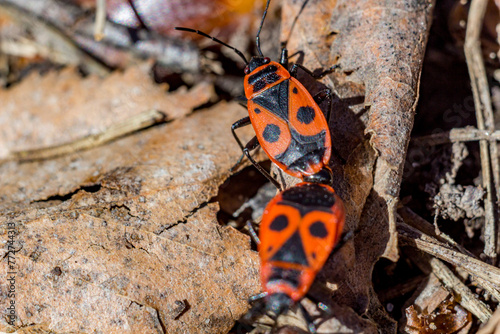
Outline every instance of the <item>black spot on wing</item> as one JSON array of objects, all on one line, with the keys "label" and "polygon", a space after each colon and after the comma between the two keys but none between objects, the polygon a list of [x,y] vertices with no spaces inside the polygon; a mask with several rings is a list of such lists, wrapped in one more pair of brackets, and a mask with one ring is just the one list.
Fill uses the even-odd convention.
[{"label": "black spot on wing", "polygon": [[293,263],[307,266],[308,264],[307,258],[304,249],[301,237],[297,230],[282,246],[270,259],[270,261],[276,261],[289,263]]},{"label": "black spot on wing", "polygon": [[292,91],[293,91],[294,94],[298,94],[298,90],[295,86]]},{"label": "black spot on wing", "polygon": [[279,140],[281,133],[280,127],[274,124],[267,124],[263,132],[263,137],[266,142],[271,143],[277,142]]},{"label": "black spot on wing", "polygon": [[255,108],[254,111],[256,114],[260,114],[261,112],[261,110],[259,108]]},{"label": "black spot on wing", "polygon": [[307,107],[300,107],[297,112],[297,120],[302,123],[305,124],[310,124],[315,118],[315,109],[309,106],[305,106]]},{"label": "black spot on wing", "polygon": [[324,223],[320,221],[317,221],[315,222],[309,226],[309,231],[312,236],[319,238],[325,238],[328,234],[328,232],[326,228]]},{"label": "black spot on wing", "polygon": [[289,224],[287,216],[283,215],[279,215],[272,221],[269,227],[272,231],[274,231],[278,232],[284,230],[288,225]]}]

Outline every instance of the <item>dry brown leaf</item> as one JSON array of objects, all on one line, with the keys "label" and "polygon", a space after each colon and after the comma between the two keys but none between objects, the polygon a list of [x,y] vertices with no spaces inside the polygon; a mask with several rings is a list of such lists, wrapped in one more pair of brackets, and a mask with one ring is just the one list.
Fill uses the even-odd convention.
[{"label": "dry brown leaf", "polygon": [[[318,283],[324,283],[329,291],[323,297],[331,295],[339,306],[334,317],[320,326],[320,332],[354,329],[369,332],[393,333],[397,328],[379,302],[372,287],[371,274],[375,262],[383,255],[394,260],[397,256],[394,212],[398,197],[403,165],[417,97],[422,59],[430,23],[432,1],[419,2],[410,0],[399,2],[359,1],[311,1],[299,19],[289,44],[290,49],[303,51],[304,65],[312,69],[325,69],[339,63],[340,69],[323,81],[334,93],[331,128],[334,151],[332,166],[336,175],[334,187],[345,202],[347,214],[346,229],[357,231],[354,239],[329,261],[318,277]],[[104,147],[43,163],[21,165],[10,163],[0,167],[0,172],[8,172],[9,179],[0,183],[0,197],[7,200],[0,204],[6,217],[19,223],[23,233],[30,233],[31,226],[47,217],[60,217],[62,211],[69,217],[55,219],[53,225],[64,219],[86,223],[103,221],[126,225],[125,231],[132,230],[137,234],[109,234],[109,238],[121,240],[134,253],[146,257],[151,253],[160,256],[157,247],[171,241],[202,250],[202,254],[226,254],[213,242],[214,234],[222,229],[213,228],[215,207],[208,203],[239,154],[236,145],[231,144],[229,124],[238,118],[235,112],[224,110],[204,112],[166,126],[168,134],[160,135],[157,127],[137,136],[122,139]],[[146,296],[133,289],[125,291],[141,305],[152,306],[160,311],[160,318],[179,317],[172,324],[176,328],[168,332],[185,330],[179,322],[187,319],[194,306],[189,300],[174,299],[161,306],[145,301]],[[237,283],[247,285],[239,290],[243,300],[252,292],[258,292],[256,261],[239,266],[241,273]],[[285,26],[289,26],[302,2],[288,3],[283,7]],[[217,328],[225,332],[232,320],[227,316]],[[202,328],[198,319],[189,318],[193,329]],[[193,219],[198,222],[195,233],[189,229]],[[253,255],[238,242],[234,247]],[[86,212],[74,217],[69,214],[78,210]],[[24,207],[34,201],[38,209]],[[228,270],[228,283],[236,272]],[[104,252],[90,247],[84,252]],[[318,86],[311,88],[313,94],[322,88]],[[90,240],[93,234],[80,233]],[[187,303],[191,308],[183,314]],[[196,128],[192,126],[193,119],[197,120]],[[239,312],[244,306],[234,306]],[[228,148],[232,150],[225,161]],[[148,274],[148,268],[140,268]]]},{"label": "dry brown leaf", "polygon": [[408,319],[406,330],[407,333],[418,334],[450,334],[456,332],[470,323],[472,319],[470,314],[458,304],[449,299],[440,304],[436,313],[430,313],[426,310],[418,312],[413,305],[404,310]]},{"label": "dry brown leaf", "polygon": [[68,68],[58,72],[54,71],[42,76],[34,73],[12,88],[0,91],[0,99],[4,106],[0,115],[0,159],[5,158],[10,151],[18,151],[67,143],[86,136],[102,132],[111,125],[118,123],[147,110],[154,109],[164,112],[169,120],[182,117],[190,113],[193,108],[206,103],[215,96],[213,87],[206,83],[201,83],[187,92],[183,89],[171,94],[167,94],[165,85],[156,85],[148,74],[148,64],[130,68],[123,72],[115,72],[103,80],[93,75],[83,79],[75,69]]},{"label": "dry brown leaf", "polygon": [[[298,20],[289,42],[290,54],[299,51],[299,56],[291,60],[301,62],[311,70],[325,70],[334,65],[340,66],[335,72],[322,80],[323,84],[332,89],[334,94],[331,126],[333,146],[337,155],[332,158],[332,167],[337,176],[334,187],[346,203],[347,229],[358,230],[354,243],[353,253],[349,258],[351,262],[335,261],[327,264],[325,268],[331,281],[340,285],[333,298],[337,302],[350,306],[360,314],[366,314],[377,323],[383,333],[393,333],[396,329],[394,321],[389,318],[372,289],[371,273],[375,263],[382,255],[394,261],[398,258],[395,209],[397,204],[405,156],[417,101],[421,69],[434,1],[428,0],[423,2],[410,0],[404,1],[383,2],[371,0],[345,1],[313,1],[305,8]],[[282,39],[288,38],[288,30],[300,7],[300,3],[289,1],[283,7],[284,30]],[[313,95],[320,88],[312,88]]]},{"label": "dry brown leaf", "polygon": [[[260,291],[257,254],[250,250],[249,238],[230,228],[219,226],[216,219],[218,205],[209,203],[240,153],[237,145],[231,145],[230,123],[245,113],[239,105],[221,103],[209,110],[201,111],[189,117],[126,137],[101,147],[48,161],[25,163],[8,162],[0,167],[3,177],[1,186],[2,208],[0,217],[2,238],[7,239],[6,222],[13,223],[18,233],[15,238],[17,269],[16,282],[18,319],[16,329],[29,324],[40,329],[57,332],[166,332],[170,333],[199,332],[227,332],[248,307],[247,297]],[[10,328],[3,317],[0,321],[0,330],[6,331]],[[8,302],[7,294],[1,294],[2,305]],[[7,282],[1,282],[0,290],[5,291]]]}]

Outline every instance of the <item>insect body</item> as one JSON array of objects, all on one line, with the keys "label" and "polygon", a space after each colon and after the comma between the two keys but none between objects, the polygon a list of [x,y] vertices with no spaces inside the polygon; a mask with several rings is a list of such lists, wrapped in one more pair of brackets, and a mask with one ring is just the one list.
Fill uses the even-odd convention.
[{"label": "insect body", "polygon": [[256,313],[266,313],[275,319],[293,305],[298,304],[309,323],[309,330],[314,333],[314,326],[299,301],[305,297],[318,273],[334,248],[338,243],[343,229],[345,216],[342,202],[331,186],[304,182],[286,190],[277,195],[266,207],[260,227],[259,238],[259,253],[261,260],[261,281],[264,292],[253,299],[258,301],[246,317],[250,318]]},{"label": "insect body", "polygon": [[[257,169],[279,188],[278,182],[251,157],[250,152],[260,145],[272,161],[289,174],[308,182],[331,183],[331,170],[327,167],[331,154],[331,140],[327,119],[321,110],[315,100],[307,90],[295,77],[298,67],[313,76],[312,72],[297,63],[288,70],[288,55],[286,47],[282,48],[280,63],[275,62],[264,56],[260,48],[260,41],[259,37],[269,6],[270,0],[268,0],[256,38],[256,44],[259,55],[254,57],[248,62],[242,52],[223,42],[198,30],[178,27],[176,29],[195,33],[209,38],[235,51],[247,65],[245,69],[244,87],[249,116],[235,122],[232,126],[232,131],[236,141],[244,153]],[[234,131],[249,124],[253,125],[256,135],[253,139],[244,146]],[[331,69],[318,76],[328,73]],[[330,97],[328,92],[325,97]]]},{"label": "insect body", "polygon": [[269,61],[269,58],[258,58],[254,57],[247,68],[244,83],[250,121],[254,128],[258,142],[273,162],[290,175],[300,178],[318,173],[327,165],[331,154],[331,140],[327,121],[323,113],[313,98],[302,84],[292,76],[295,72],[289,73],[282,64]]}]

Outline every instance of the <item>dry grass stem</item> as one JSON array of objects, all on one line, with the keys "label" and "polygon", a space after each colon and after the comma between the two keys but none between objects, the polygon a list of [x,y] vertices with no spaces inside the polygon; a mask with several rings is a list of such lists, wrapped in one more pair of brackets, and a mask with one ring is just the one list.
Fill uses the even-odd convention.
[{"label": "dry grass stem", "polygon": [[89,72],[104,76],[109,73],[109,69],[104,65],[96,60],[86,52],[80,49],[74,41],[55,26],[36,16],[26,12],[14,5],[7,2],[0,2],[0,13],[6,15],[21,25],[31,28],[33,31],[42,32],[52,41],[53,48],[48,55],[49,59],[59,60],[63,55],[67,64],[83,64]]},{"label": "dry grass stem", "polygon": [[96,15],[94,29],[94,38],[97,42],[98,41],[102,40],[104,37],[104,31],[106,20],[106,0],[97,0],[96,3]]},{"label": "dry grass stem", "polygon": [[479,130],[472,127],[465,128],[456,128],[449,131],[416,138],[411,141],[415,144],[424,145],[431,145],[431,146],[457,142],[466,142],[482,140],[493,141],[500,141],[500,131],[498,130],[491,132],[484,130]]},{"label": "dry grass stem", "polygon": [[[494,131],[494,121],[490,94],[481,50],[480,35],[484,16],[488,2],[487,0],[473,0],[470,7],[464,49],[470,76],[476,113],[477,124],[479,130],[486,130],[493,134]],[[497,251],[497,214],[496,197],[500,191],[500,169],[498,161],[498,151],[496,141],[479,140],[480,150],[483,186],[487,192],[487,197],[485,203],[485,220],[484,239],[485,241],[484,252],[492,263],[496,263]]]},{"label": "dry grass stem", "polygon": [[426,234],[404,223],[398,223],[398,231],[400,236],[400,240],[403,245],[411,246],[443,260],[451,264],[461,268],[471,275],[475,277],[481,278],[494,286],[498,290],[500,286],[500,269],[453,249],[449,246]]},{"label": "dry grass stem", "polygon": [[156,110],[150,110],[134,116],[120,123],[115,124],[111,126],[103,132],[95,135],[90,135],[72,142],[60,145],[38,149],[12,152],[8,160],[29,161],[40,160],[44,160],[99,146],[103,144],[161,122],[165,121],[165,114]]}]

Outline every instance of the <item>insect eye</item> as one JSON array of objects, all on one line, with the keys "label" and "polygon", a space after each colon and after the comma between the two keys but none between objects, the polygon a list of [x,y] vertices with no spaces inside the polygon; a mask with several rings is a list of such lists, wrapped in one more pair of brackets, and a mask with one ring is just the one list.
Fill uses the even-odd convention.
[{"label": "insect eye", "polygon": [[269,63],[270,62],[270,58],[269,57],[265,57],[264,60],[265,63]]},{"label": "insect eye", "polygon": [[250,70],[248,66],[246,68],[245,66],[244,72],[245,74],[249,74]]}]

